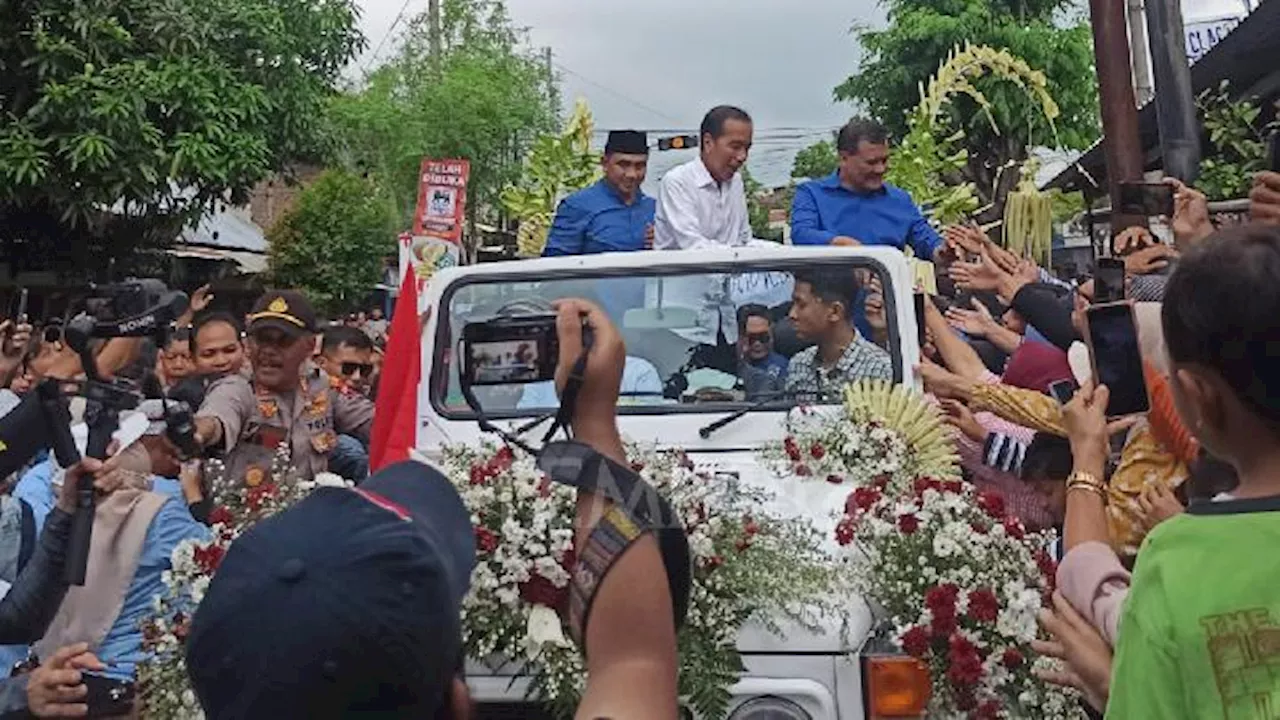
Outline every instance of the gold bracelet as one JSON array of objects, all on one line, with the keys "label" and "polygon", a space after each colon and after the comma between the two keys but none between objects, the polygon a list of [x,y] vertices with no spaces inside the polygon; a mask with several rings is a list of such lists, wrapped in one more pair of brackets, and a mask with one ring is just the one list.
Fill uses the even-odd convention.
[{"label": "gold bracelet", "polygon": [[1090,482],[1086,481],[1075,481],[1067,484],[1067,492],[1074,490],[1084,490],[1096,494],[1105,503],[1108,499],[1108,494],[1105,490]]}]

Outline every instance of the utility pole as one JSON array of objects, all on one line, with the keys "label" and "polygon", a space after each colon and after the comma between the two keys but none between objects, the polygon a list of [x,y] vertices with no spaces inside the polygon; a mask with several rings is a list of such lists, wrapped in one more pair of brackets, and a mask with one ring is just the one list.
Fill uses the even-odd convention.
[{"label": "utility pole", "polygon": [[553,51],[552,47],[546,46],[544,50],[548,102],[553,111],[558,115],[559,111],[559,101],[555,78]]},{"label": "utility pole", "polygon": [[440,0],[428,0],[428,9],[427,13],[428,23],[428,46],[430,58],[434,62],[438,61],[442,52],[441,38]]},{"label": "utility pole", "polygon": [[1125,17],[1125,6],[1118,0],[1089,0],[1103,128],[1105,136],[1104,143],[1111,208],[1111,237],[1127,227],[1145,224],[1146,218],[1117,215],[1120,205],[1120,182],[1141,181],[1144,167],[1135,102]]},{"label": "utility pole", "polygon": [[1145,0],[1153,70],[1157,87],[1156,104],[1164,173],[1190,184],[1198,177],[1200,158],[1199,132],[1189,67],[1184,48],[1184,28],[1179,0]]},{"label": "utility pole", "polygon": [[1127,0],[1127,11],[1131,56],[1131,63],[1135,87],[1136,104],[1140,107],[1155,95],[1148,63],[1148,43],[1143,0]]}]

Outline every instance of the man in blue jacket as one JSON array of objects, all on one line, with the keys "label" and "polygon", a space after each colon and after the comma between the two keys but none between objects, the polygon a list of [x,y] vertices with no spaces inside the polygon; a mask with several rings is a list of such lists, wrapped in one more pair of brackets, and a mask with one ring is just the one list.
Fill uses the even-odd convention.
[{"label": "man in blue jacket", "polygon": [[646,176],[649,153],[647,134],[635,131],[614,131],[609,134],[602,163],[604,177],[592,185],[569,196],[560,203],[544,251],[544,256],[556,256],[644,250],[652,246],[656,201],[640,190]]},{"label": "man in blue jacket", "polygon": [[792,242],[796,245],[892,246],[901,249],[910,246],[916,258],[933,261],[944,241],[930,225],[907,192],[884,181],[889,159],[889,141],[887,129],[876,121],[854,118],[840,130],[837,143],[840,158],[838,170],[829,177],[807,181],[797,189],[792,208]]}]

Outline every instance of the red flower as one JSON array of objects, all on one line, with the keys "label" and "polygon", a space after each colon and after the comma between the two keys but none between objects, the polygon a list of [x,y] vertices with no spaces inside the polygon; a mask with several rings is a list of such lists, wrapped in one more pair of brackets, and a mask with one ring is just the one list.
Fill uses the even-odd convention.
[{"label": "red flower", "polygon": [[963,491],[963,485],[960,481],[950,480],[940,484],[940,488],[943,492],[953,494],[961,494]]},{"label": "red flower", "polygon": [[1025,661],[1023,654],[1015,648],[1011,647],[1004,651],[1001,660],[1002,665],[1009,669],[1016,669],[1022,665]]},{"label": "red flower", "polygon": [[980,704],[972,716],[978,720],[997,720],[1000,715],[1001,706],[998,700],[994,699],[989,699]]},{"label": "red flower", "polygon": [[723,558],[718,555],[707,558],[703,563],[704,568],[709,571],[714,570],[723,565]]},{"label": "red flower", "polygon": [[492,475],[510,468],[514,461],[514,453],[509,446],[504,446],[499,449],[490,462]]},{"label": "red flower", "polygon": [[1024,539],[1026,534],[1025,529],[1020,521],[1016,517],[1009,516],[1004,519],[1003,523],[1006,533],[1011,537],[1018,540]]},{"label": "red flower", "polygon": [[801,455],[799,449],[793,437],[788,436],[788,437],[784,439],[784,449],[789,458],[794,462],[799,462]]},{"label": "red flower", "polygon": [[873,486],[881,490],[885,490],[891,480],[891,476],[888,474],[881,474],[872,479]]},{"label": "red flower", "polygon": [[469,481],[471,485],[479,485],[484,483],[488,478],[488,472],[486,467],[481,465],[472,465],[469,472]]},{"label": "red flower", "polygon": [[903,515],[898,518],[898,526],[901,532],[908,535],[913,534],[919,529],[919,519],[913,514],[908,513]]},{"label": "red flower", "polygon": [[208,521],[211,525],[224,524],[228,524],[235,521],[229,509],[224,506],[219,505],[212,510],[208,517]]},{"label": "red flower", "polygon": [[832,474],[827,476],[826,481],[831,484],[838,485],[843,483],[843,478],[838,475]]},{"label": "red flower", "polygon": [[1035,552],[1035,559],[1037,566],[1041,573],[1052,586],[1056,576],[1057,564],[1042,547]]},{"label": "red flower", "polygon": [[988,532],[988,528],[984,525],[980,523],[976,522],[971,522],[970,525],[972,531],[978,534],[985,534]]},{"label": "red flower", "polygon": [[835,536],[838,543],[842,546],[847,546],[854,540],[854,523],[851,518],[846,517],[839,522],[835,531]]},{"label": "red flower", "polygon": [[954,609],[944,611],[934,612],[930,624],[930,631],[934,637],[947,637],[954,633],[958,626],[956,615]]},{"label": "red flower", "polygon": [[925,606],[936,615],[941,611],[947,611],[954,614],[955,610],[955,605],[959,595],[959,589],[956,585],[948,583],[932,587],[925,592]]},{"label": "red flower", "polygon": [[475,530],[477,545],[482,552],[491,553],[495,551],[499,545],[499,538],[491,531],[483,527],[476,527]]},{"label": "red flower", "polygon": [[812,458],[819,461],[825,454],[825,448],[819,443],[815,443],[809,448],[809,453]]},{"label": "red flower", "polygon": [[552,482],[548,477],[543,477],[538,484],[538,493],[541,498],[549,498],[552,494]]},{"label": "red flower", "polygon": [[798,464],[794,467],[793,471],[796,476],[802,477],[806,477],[811,475],[811,469],[806,465],[802,464]]},{"label": "red flower", "polygon": [[981,492],[978,496],[978,505],[991,517],[998,520],[1004,518],[1005,514],[1005,505],[1003,497],[998,494],[989,492]]},{"label": "red flower", "polygon": [[744,520],[744,532],[749,537],[756,535],[759,531],[759,525],[750,517],[746,517]]},{"label": "red flower", "polygon": [[569,592],[567,586],[563,588],[556,588],[550,581],[538,574],[534,574],[529,581],[519,584],[519,596],[529,604],[540,605],[559,610],[567,600]]},{"label": "red flower", "polygon": [[923,496],[924,492],[929,489],[936,489],[936,482],[928,478],[920,477],[913,480],[913,490],[917,496]]},{"label": "red flower", "polygon": [[908,630],[901,638],[901,643],[904,651],[909,654],[918,658],[922,658],[928,653],[930,646],[930,640],[929,633],[923,626],[915,626]]},{"label": "red flower", "polygon": [[881,498],[881,492],[875,488],[865,487],[858,487],[847,498],[845,507],[846,513],[852,514],[869,511]]},{"label": "red flower", "polygon": [[630,463],[630,467],[633,472],[639,473],[644,470],[645,464],[638,462],[634,461]]},{"label": "red flower", "polygon": [[977,708],[977,701],[975,696],[970,688],[956,688],[953,694],[956,704],[957,709],[964,711],[969,711]]},{"label": "red flower", "polygon": [[968,598],[969,603],[967,615],[974,620],[980,622],[994,622],[997,618],[999,610],[999,600],[990,589],[982,588],[969,593]]},{"label": "red flower", "polygon": [[961,687],[966,687],[975,685],[982,679],[984,672],[981,658],[973,644],[961,635],[953,635],[949,643],[947,677],[954,686]]},{"label": "red flower", "polygon": [[203,574],[208,575],[214,574],[218,568],[225,555],[225,548],[217,544],[213,544],[203,547],[196,546],[193,553],[193,558]]},{"label": "red flower", "polygon": [[251,511],[255,511],[259,510],[265,501],[276,496],[277,489],[274,483],[265,483],[256,487],[250,488],[246,494],[246,503]]}]

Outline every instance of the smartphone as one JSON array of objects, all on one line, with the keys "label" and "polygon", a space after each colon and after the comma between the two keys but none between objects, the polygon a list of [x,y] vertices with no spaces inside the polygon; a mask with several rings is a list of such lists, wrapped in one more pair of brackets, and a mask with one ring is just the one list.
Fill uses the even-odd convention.
[{"label": "smartphone", "polygon": [[1115,258],[1097,258],[1094,277],[1094,303],[1101,304],[1122,301],[1125,297],[1125,265],[1123,260]]},{"label": "smartphone", "polygon": [[553,380],[559,357],[559,346],[556,328],[557,317],[553,313],[495,318],[487,321],[469,323],[464,326],[462,339],[463,365],[463,382],[475,386],[525,384]]},{"label": "smartphone", "polygon": [[1174,209],[1174,194],[1172,186],[1162,183],[1131,183],[1121,182],[1120,187],[1120,214],[1137,215],[1145,217],[1158,216],[1172,216]]},{"label": "smartphone", "polygon": [[1077,384],[1071,380],[1060,380],[1054,382],[1049,385],[1049,394],[1061,405],[1065,405],[1071,401],[1078,389]]},{"label": "smartphone", "polygon": [[917,327],[918,344],[921,349],[926,345],[925,303],[928,300],[924,292],[918,292],[913,295],[915,316]]},{"label": "smartphone", "polygon": [[131,682],[120,681],[91,673],[82,673],[82,681],[87,689],[86,703],[88,707],[88,717],[112,718],[129,716],[132,712],[136,694],[136,686]]},{"label": "smartphone", "polygon": [[1111,392],[1106,415],[1116,417],[1145,412],[1150,408],[1133,308],[1130,302],[1117,302],[1091,306],[1086,313],[1088,331],[1086,337],[1089,348],[1095,382],[1106,385]]},{"label": "smartphone", "polygon": [[11,324],[5,328],[3,335],[5,341],[9,340],[15,332],[17,325],[26,322],[29,292],[27,288],[22,287],[14,298],[14,302],[10,309],[8,317],[3,319],[11,320]]},{"label": "smartphone", "polygon": [[1280,172],[1280,131],[1272,133],[1268,143],[1267,162],[1267,169],[1272,172]]}]

